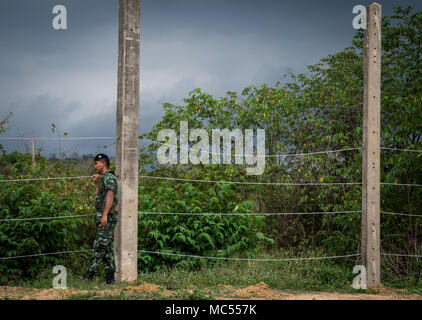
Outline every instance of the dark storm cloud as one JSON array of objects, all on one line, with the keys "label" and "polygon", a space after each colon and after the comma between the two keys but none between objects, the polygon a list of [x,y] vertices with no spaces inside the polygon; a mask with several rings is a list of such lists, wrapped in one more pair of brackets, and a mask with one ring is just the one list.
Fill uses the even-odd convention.
[{"label": "dark storm cloud", "polygon": [[[352,7],[357,4],[368,5],[373,1],[326,1],[228,0],[141,0],[141,83],[140,132],[147,132],[163,115],[162,102],[182,104],[182,99],[193,89],[199,87],[219,98],[229,90],[238,92],[248,85],[275,84],[288,69],[295,73],[306,72],[306,66],[315,63],[321,58],[350,46],[354,32],[352,25]],[[1,136],[23,136],[54,137],[50,129],[51,123],[55,123],[61,132],[68,132],[70,137],[115,136],[117,73],[118,0],[36,0],[1,0],[0,8],[0,121],[12,110],[11,129]],[[62,141],[60,148],[70,152],[93,153],[112,141]],[[68,31],[57,31],[52,28],[52,8],[58,4],[65,5],[68,11]],[[420,1],[391,1],[381,1],[384,15],[392,15],[394,6],[414,4],[420,11]],[[45,141],[39,142],[46,154],[59,151],[57,141]],[[18,149],[23,152],[27,146],[14,140],[4,144],[9,152]]]}]

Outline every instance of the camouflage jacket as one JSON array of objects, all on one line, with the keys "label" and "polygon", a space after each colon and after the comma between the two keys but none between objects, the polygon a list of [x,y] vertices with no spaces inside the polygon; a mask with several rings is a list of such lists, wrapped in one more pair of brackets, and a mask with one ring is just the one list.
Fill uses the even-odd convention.
[{"label": "camouflage jacket", "polygon": [[104,210],[106,200],[107,190],[113,191],[114,197],[113,205],[109,213],[114,213],[116,206],[118,202],[118,185],[116,177],[111,171],[107,171],[101,178],[98,191],[95,200],[96,211],[102,213]]}]

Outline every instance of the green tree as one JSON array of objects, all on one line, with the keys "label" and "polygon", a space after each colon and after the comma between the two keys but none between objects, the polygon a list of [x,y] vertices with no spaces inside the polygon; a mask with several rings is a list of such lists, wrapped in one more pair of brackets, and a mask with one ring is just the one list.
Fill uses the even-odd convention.
[{"label": "green tree", "polygon": [[[10,118],[13,114],[13,112],[11,112],[1,121],[0,122],[0,135],[10,129],[4,126],[9,123],[9,120]],[[0,151],[1,153],[5,153],[4,149],[2,144],[0,144]]]},{"label": "green tree", "polygon": [[[252,178],[245,175],[245,167],[235,165],[227,166],[201,165],[191,174],[192,165],[167,167],[168,175],[244,181],[287,182],[358,182],[362,181],[361,162],[361,152],[357,150],[300,156],[282,156],[287,153],[303,153],[325,150],[362,148],[363,70],[363,31],[358,31],[350,47],[321,59],[317,64],[308,66],[308,72],[303,74],[287,74],[285,83],[278,82],[274,88],[264,85],[260,87],[250,86],[239,93],[228,91],[226,97],[216,99],[198,88],[190,92],[182,107],[164,103],[165,115],[150,131],[141,136],[155,140],[160,129],[171,128],[177,131],[181,120],[187,120],[192,128],[239,128],[244,129],[261,128],[266,130],[266,153],[281,157],[267,157],[264,175]],[[396,7],[394,16],[383,18],[382,27],[383,56],[382,61],[382,125],[381,140],[384,147],[403,149],[421,149],[422,101],[421,34],[422,16],[421,11],[413,12],[411,7],[404,9]],[[330,254],[357,253],[360,249],[361,215],[351,214],[301,216],[269,216],[263,228],[266,235],[275,239],[278,247],[290,248],[297,252],[310,247],[323,247]],[[305,212],[328,211],[353,211],[361,209],[361,186],[352,185],[336,186],[236,186],[236,193],[241,199],[253,201],[255,212]],[[421,219],[382,214],[382,245],[385,252],[421,253]],[[420,183],[422,174],[421,153],[401,152],[382,149],[382,182]],[[422,212],[421,188],[382,185],[382,211],[415,214]],[[153,160],[151,152],[157,149],[159,145],[153,144],[142,153],[143,160],[154,170],[161,167]],[[420,263],[414,270],[420,270]]]}]

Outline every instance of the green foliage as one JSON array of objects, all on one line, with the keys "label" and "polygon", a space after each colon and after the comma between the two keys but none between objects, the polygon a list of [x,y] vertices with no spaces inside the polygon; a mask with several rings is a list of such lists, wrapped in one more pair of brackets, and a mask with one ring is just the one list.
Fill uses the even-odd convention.
[{"label": "green foliage", "polygon": [[[188,120],[190,128],[266,129],[266,154],[305,153],[314,151],[358,148],[362,146],[363,73],[362,42],[364,32],[358,31],[353,41],[353,46],[321,59],[317,64],[309,66],[306,74],[287,74],[276,86],[246,87],[240,94],[228,91],[226,96],[218,99],[198,88],[191,91],[182,106],[164,103],[165,115],[150,131],[140,136],[155,140],[160,129],[167,128],[174,129],[178,135],[180,120]],[[397,7],[393,16],[383,18],[382,99],[382,121],[381,142],[384,147],[403,149],[422,149],[422,95],[421,36],[422,14],[409,8],[404,9]],[[272,182],[360,182],[362,178],[361,165],[361,153],[357,150],[295,157],[266,158],[265,173],[254,179],[245,175],[245,165],[204,165],[196,166],[197,173],[189,174],[189,178]],[[360,252],[361,214],[311,215],[313,216],[272,216],[267,218],[260,232],[274,239],[277,247],[295,249],[298,253],[303,248],[322,248],[329,254],[343,254]],[[234,189],[240,201],[251,200],[256,212],[292,212],[353,211],[361,209],[361,185],[292,187],[282,186],[249,186],[235,185]],[[421,218],[382,214],[381,226],[383,251],[392,253],[409,252],[407,248],[412,248],[411,254],[420,254],[422,245]],[[421,154],[408,152],[395,152],[382,149],[381,182],[420,183],[422,179]],[[422,188],[417,188],[382,185],[382,211],[418,214],[422,212]],[[182,177],[194,167],[186,165],[159,166],[154,159],[154,152],[159,146],[155,144],[145,148],[141,154],[144,163],[156,175],[164,173],[174,177]],[[420,277],[421,269],[413,268],[415,274]]]},{"label": "green foliage", "polygon": [[[140,248],[166,253],[171,253],[218,257],[228,257],[236,256],[253,257],[253,252],[259,242],[264,243],[272,243],[272,239],[259,232],[265,222],[265,217],[249,216],[240,214],[251,212],[251,202],[247,201],[237,204],[233,185],[219,183],[208,188],[198,188],[189,183],[174,185],[167,182],[156,184],[140,185],[139,205],[142,212],[152,212],[191,213],[187,215],[141,215],[139,223],[139,237],[138,241]],[[206,260],[196,258],[188,259],[175,256],[154,255],[138,253],[140,270],[160,270],[163,266],[198,267],[206,263]],[[241,212],[233,216],[226,216],[217,214],[207,215],[194,215],[198,213],[229,213],[232,212]],[[207,262],[213,264],[212,260]]]},{"label": "green foliage", "polygon": [[[0,121],[0,134],[1,134],[7,131],[10,128],[6,128],[5,125],[9,123],[9,120],[10,118],[13,114],[13,112],[10,112],[4,119]],[[0,151],[1,153],[5,153],[4,149],[3,148],[2,144],[0,144]]]},{"label": "green foliage", "polygon": [[[7,182],[0,183],[0,219],[25,219],[74,215],[92,213],[93,208],[84,192],[84,182],[80,181],[56,180],[47,181],[19,182]],[[7,257],[86,249],[91,247],[94,228],[88,216],[83,218],[6,221],[0,221],[0,257]],[[0,158],[1,169],[0,180],[7,179],[20,179],[53,176],[78,176],[75,169],[66,169],[69,165],[64,162],[50,163],[44,158],[36,157],[37,165],[33,167],[31,155],[26,155],[15,152],[8,155],[4,154]],[[82,264],[79,259],[87,260],[86,255],[49,255],[25,258],[0,260],[0,283],[8,279],[31,278],[48,266],[53,266],[64,262],[69,267]],[[90,185],[90,193],[94,195],[95,191]]]}]

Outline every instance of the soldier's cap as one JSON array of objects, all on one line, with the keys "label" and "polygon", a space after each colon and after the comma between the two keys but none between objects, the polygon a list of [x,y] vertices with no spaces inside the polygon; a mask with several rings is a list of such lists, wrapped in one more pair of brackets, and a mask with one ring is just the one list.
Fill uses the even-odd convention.
[{"label": "soldier's cap", "polygon": [[105,154],[99,153],[101,154],[96,155],[94,159],[94,161],[105,160],[109,160],[109,157]]}]

